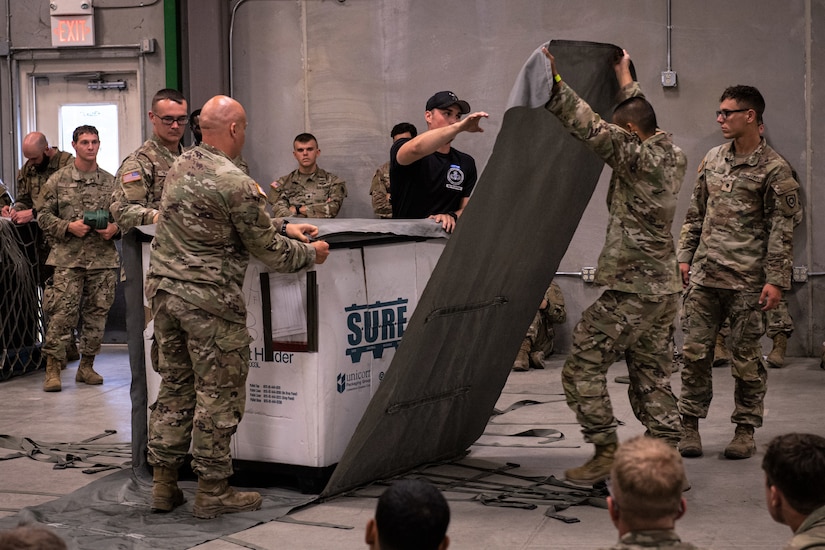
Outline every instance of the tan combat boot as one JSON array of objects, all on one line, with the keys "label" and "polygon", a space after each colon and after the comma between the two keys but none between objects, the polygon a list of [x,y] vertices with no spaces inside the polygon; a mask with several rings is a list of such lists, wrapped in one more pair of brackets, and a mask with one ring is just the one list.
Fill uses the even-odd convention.
[{"label": "tan combat boot", "polygon": [[76,376],[76,382],[81,383],[85,383],[91,385],[99,385],[103,383],[103,377],[94,370],[93,367],[95,356],[82,355]]},{"label": "tan combat boot", "polygon": [[751,457],[756,451],[756,447],[754,439],[754,426],[738,424],[736,428],[734,437],[730,444],[724,449],[724,457],[731,459],[743,459]]},{"label": "tan combat boot", "polygon": [[684,415],[682,419],[683,429],[683,434],[678,446],[678,449],[682,457],[698,457],[703,455],[702,445],[698,425],[699,417]]},{"label": "tan combat boot", "polygon": [[227,479],[219,480],[207,480],[199,478],[197,491],[193,508],[193,515],[198,518],[205,519],[210,519],[226,513],[233,513],[258,510],[262,502],[262,496],[256,492],[239,492],[230,486]]},{"label": "tan combat boot", "polygon": [[152,512],[168,512],[185,502],[183,493],[177,484],[178,477],[178,473],[177,469],[155,466],[153,473],[152,506]]},{"label": "tan combat boot", "polygon": [[531,344],[529,338],[525,337],[522,342],[517,356],[512,366],[512,370],[519,371],[528,371],[530,367],[529,360],[529,353],[531,348]]},{"label": "tan combat boot", "polygon": [[58,392],[62,390],[61,377],[61,371],[64,367],[66,362],[47,355],[47,361],[45,377],[43,385],[43,391],[48,392]]},{"label": "tan combat boot", "polygon": [[785,356],[787,349],[787,335],[784,333],[778,333],[773,338],[773,347],[766,359],[769,367],[776,368],[783,368]]},{"label": "tan combat boot", "polygon": [[732,359],[731,354],[727,346],[724,336],[718,333],[717,335],[712,366],[715,367],[722,367],[730,365]]},{"label": "tan combat boot", "polygon": [[565,471],[565,476],[566,480],[572,483],[583,485],[592,485],[609,477],[611,469],[618,446],[616,443],[605,445],[596,445],[596,450],[594,456],[582,466],[570,469]]}]

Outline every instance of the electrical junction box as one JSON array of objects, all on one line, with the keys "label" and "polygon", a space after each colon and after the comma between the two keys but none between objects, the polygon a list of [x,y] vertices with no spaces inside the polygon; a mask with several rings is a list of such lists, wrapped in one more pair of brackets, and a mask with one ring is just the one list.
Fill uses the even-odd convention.
[{"label": "electrical junction box", "polygon": [[676,72],[672,71],[662,71],[662,87],[676,87],[677,83],[677,77]]}]

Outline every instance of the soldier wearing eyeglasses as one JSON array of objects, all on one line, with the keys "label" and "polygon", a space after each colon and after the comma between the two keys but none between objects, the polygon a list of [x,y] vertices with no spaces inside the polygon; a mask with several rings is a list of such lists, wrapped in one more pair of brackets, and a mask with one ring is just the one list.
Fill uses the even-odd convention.
[{"label": "soldier wearing eyeglasses", "polygon": [[694,457],[704,453],[698,427],[699,419],[707,416],[712,396],[712,366],[715,342],[722,322],[729,317],[731,329],[730,349],[735,388],[734,395],[735,407],[731,419],[736,426],[734,438],[724,451],[725,458],[746,459],[756,452],[754,430],[762,425],[767,373],[762,359],[761,338],[765,331],[764,312],[775,309],[791,284],[794,218],[801,219],[798,182],[790,165],[770,147],[759,133],[766,102],[757,88],[739,85],[727,88],[721,96],[716,118],[724,137],[731,141],[709,150],[699,167],[697,180],[680,237],[677,253],[682,280],[685,287],[682,327],[684,334],[682,385],[679,407],[683,421],[684,433],[678,448],[683,456]]},{"label": "soldier wearing eyeglasses", "polygon": [[156,223],[165,178],[170,168],[182,151],[181,142],[188,120],[187,101],[179,91],[171,89],[162,89],[153,96],[151,109],[148,114],[153,127],[153,135],[144,144],[125,159],[116,174],[116,187],[111,208],[113,216],[124,232],[135,226]]}]

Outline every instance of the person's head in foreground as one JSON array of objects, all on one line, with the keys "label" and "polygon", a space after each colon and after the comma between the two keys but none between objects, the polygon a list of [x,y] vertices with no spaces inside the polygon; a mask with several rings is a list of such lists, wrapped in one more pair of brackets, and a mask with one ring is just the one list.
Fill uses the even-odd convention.
[{"label": "person's head in foreground", "polygon": [[0,531],[0,550],[67,550],[67,544],[55,533],[42,525],[34,524],[29,525],[21,525],[15,528],[4,531]]},{"label": "person's head in foreground", "polygon": [[795,532],[812,513],[825,506],[825,438],[814,434],[798,433],[790,433],[775,437],[769,444],[765,453],[762,464],[766,480],[766,500],[769,513],[775,521],[787,525]]},{"label": "person's head in foreground", "polygon": [[687,505],[682,495],[686,479],[682,459],[678,451],[659,439],[641,436],[627,441],[619,445],[611,471],[608,506],[611,519],[619,531],[620,536],[632,531],[651,530],[673,530],[676,520],[684,515]]},{"label": "person's head in foreground", "polygon": [[440,491],[430,483],[422,479],[407,479],[394,482],[379,498],[374,517],[367,522],[365,540],[368,546],[374,550],[447,550],[449,543],[449,538],[446,534],[450,518],[449,506]]}]

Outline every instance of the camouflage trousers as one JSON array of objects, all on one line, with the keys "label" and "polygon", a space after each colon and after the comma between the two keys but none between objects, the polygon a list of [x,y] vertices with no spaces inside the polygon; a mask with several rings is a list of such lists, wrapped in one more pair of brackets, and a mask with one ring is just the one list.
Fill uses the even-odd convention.
[{"label": "camouflage trousers", "polygon": [[172,294],[161,291],[150,301],[154,320],[154,336],[159,357],[154,367],[162,379],[157,400],[151,407],[148,438],[148,460],[151,465],[177,469],[182,465],[191,443],[193,457],[192,468],[199,478],[218,480],[228,478],[233,472],[231,459],[230,444],[244,413],[251,340],[246,326],[217,317]]},{"label": "camouflage trousers", "polygon": [[546,356],[552,355],[554,350],[554,343],[555,331],[552,323],[546,317],[541,310],[536,313],[533,321],[529,327],[525,338],[530,344],[530,352],[541,351]]},{"label": "camouflage trousers", "polygon": [[554,339],[555,333],[553,325],[566,322],[566,312],[564,298],[560,288],[554,280],[548,288],[546,292],[540,308],[534,317],[525,337],[530,343],[531,351],[542,351],[546,357],[553,354],[554,348]]},{"label": "camouflage trousers", "polygon": [[684,293],[682,328],[684,333],[682,383],[679,407],[681,414],[702,418],[706,418],[713,394],[712,385],[712,364],[716,337],[722,323],[727,318],[730,322],[730,334],[731,368],[735,381],[734,399],[735,407],[731,419],[733,423],[760,427],[762,423],[764,397],[766,393],[767,373],[762,360],[761,338],[764,333],[764,315],[758,302],[760,293],[706,287],[692,283]]},{"label": "camouflage trousers", "polygon": [[56,267],[52,278],[44,290],[43,309],[49,321],[42,350],[44,354],[62,361],[66,359],[67,349],[74,337],[74,330],[78,325],[78,318],[81,322],[79,352],[84,355],[97,355],[100,351],[108,314],[115,297],[116,269],[93,269]]},{"label": "camouflage trousers", "polygon": [[606,384],[606,373],[611,365],[622,358],[626,359],[630,380],[628,393],[634,414],[645,426],[649,435],[663,439],[675,447],[681,436],[681,422],[677,409],[677,402],[670,385],[672,369],[672,339],[673,325],[678,309],[678,295],[645,296],[607,290],[585,312],[573,332],[572,350],[563,368],[562,381],[568,406],[575,412],[586,441],[600,446],[618,442],[616,431],[617,426]]},{"label": "camouflage trousers", "polygon": [[[778,306],[764,313],[766,330],[766,335],[771,339],[781,333],[785,334],[789,339],[794,330],[793,318],[790,315],[787,301],[783,294]],[[727,318],[720,328],[719,332],[726,340],[730,334],[730,324]]]},{"label": "camouflage trousers", "polygon": [[779,333],[783,333],[790,337],[794,330],[794,326],[793,321],[790,315],[787,301],[784,296],[775,308],[765,312],[766,333],[768,337],[772,339]]}]

